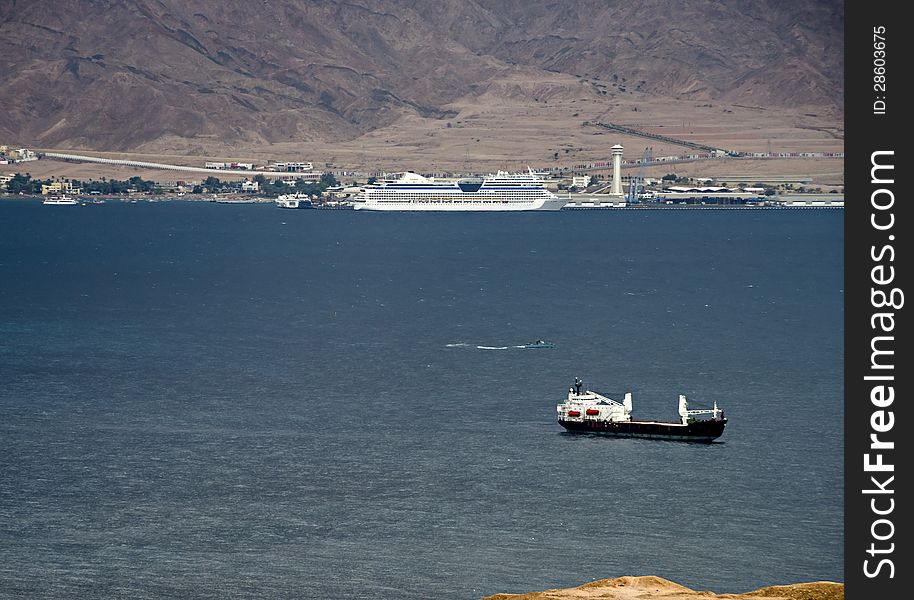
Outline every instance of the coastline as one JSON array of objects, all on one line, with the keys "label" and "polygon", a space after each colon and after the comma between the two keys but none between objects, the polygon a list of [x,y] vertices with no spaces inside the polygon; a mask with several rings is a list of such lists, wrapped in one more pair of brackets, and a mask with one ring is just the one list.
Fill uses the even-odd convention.
[{"label": "coastline", "polygon": [[[841,197],[841,203],[827,203],[828,195],[818,193],[815,200],[786,204],[748,205],[704,204],[636,204],[623,206],[579,205],[572,204],[564,206],[560,211],[644,211],[667,210],[681,211],[704,210],[735,210],[742,211],[775,210],[843,210],[843,193]],[[214,199],[212,194],[186,194],[182,196],[166,194],[158,195],[135,194],[131,195],[107,195],[79,196],[75,198],[83,204],[98,200],[108,203],[167,202],[208,202],[222,204],[274,204],[276,199],[256,196],[227,195]],[[44,198],[39,195],[19,195],[0,192],[0,201],[39,201]],[[332,205],[323,208],[336,207]]]}]

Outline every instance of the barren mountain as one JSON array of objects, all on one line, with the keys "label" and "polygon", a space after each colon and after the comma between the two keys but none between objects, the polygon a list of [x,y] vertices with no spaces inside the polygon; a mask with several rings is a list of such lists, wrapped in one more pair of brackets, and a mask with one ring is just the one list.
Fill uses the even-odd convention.
[{"label": "barren mountain", "polygon": [[601,103],[631,92],[690,101],[718,101],[764,108],[803,107],[840,119],[843,109],[843,3],[832,1],[733,0],[714,2],[677,0],[604,1],[438,0],[213,1],[147,0],[5,0],[0,7],[0,138],[39,147],[90,148],[100,150],[238,148],[354,139],[407,119],[450,119],[479,99],[496,103],[502,98],[542,103],[584,89]]}]

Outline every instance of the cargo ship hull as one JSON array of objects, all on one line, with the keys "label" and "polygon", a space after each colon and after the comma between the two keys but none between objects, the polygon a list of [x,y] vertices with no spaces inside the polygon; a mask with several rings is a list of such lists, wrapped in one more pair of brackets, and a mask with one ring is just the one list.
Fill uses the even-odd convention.
[{"label": "cargo ship hull", "polygon": [[676,441],[711,442],[721,436],[726,425],[727,419],[693,421],[688,424],[669,422],[637,421],[620,421],[612,422],[593,419],[567,420],[560,419],[559,424],[570,431],[597,434],[615,437],[624,437],[671,440]]}]

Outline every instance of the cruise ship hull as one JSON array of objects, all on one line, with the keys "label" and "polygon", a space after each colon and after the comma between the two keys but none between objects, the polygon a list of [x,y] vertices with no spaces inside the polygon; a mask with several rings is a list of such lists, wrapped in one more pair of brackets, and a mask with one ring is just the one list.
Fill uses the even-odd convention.
[{"label": "cruise ship hull", "polygon": [[556,211],[561,209],[568,200],[559,198],[545,200],[541,203],[521,202],[484,202],[471,200],[444,202],[411,202],[407,201],[401,202],[355,202],[353,207],[357,210],[390,211],[412,211],[427,212],[431,211],[450,212],[484,211],[488,212],[495,211],[505,212],[528,211]]},{"label": "cruise ship hull", "polygon": [[668,422],[634,421],[611,422],[593,419],[581,419],[577,420],[559,419],[558,423],[570,431],[605,435],[615,437],[624,437],[671,440],[675,441],[710,442],[721,436],[726,425],[727,419],[693,421],[687,425],[680,423]]}]

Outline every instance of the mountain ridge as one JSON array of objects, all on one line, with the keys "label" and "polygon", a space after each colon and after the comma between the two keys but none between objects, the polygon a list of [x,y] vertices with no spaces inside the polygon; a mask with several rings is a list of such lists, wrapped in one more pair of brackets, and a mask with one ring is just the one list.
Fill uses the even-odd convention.
[{"label": "mountain ridge", "polygon": [[776,0],[706,3],[647,1],[640,4],[578,0],[562,3],[483,0],[435,3],[372,0],[307,2],[284,0],[265,3],[158,0],[9,1],[0,6],[0,51],[6,64],[0,75],[0,136],[39,146],[128,151],[166,138],[188,141],[213,139],[237,147],[331,139],[352,140],[413,114],[426,119],[449,119],[456,114],[450,104],[498,90],[500,82],[520,75],[533,81],[555,72],[596,84],[592,93],[608,101],[627,88],[648,94],[682,99],[753,103],[767,107],[810,106],[839,116],[843,113],[843,15],[840,3],[811,1],[784,4]]}]

